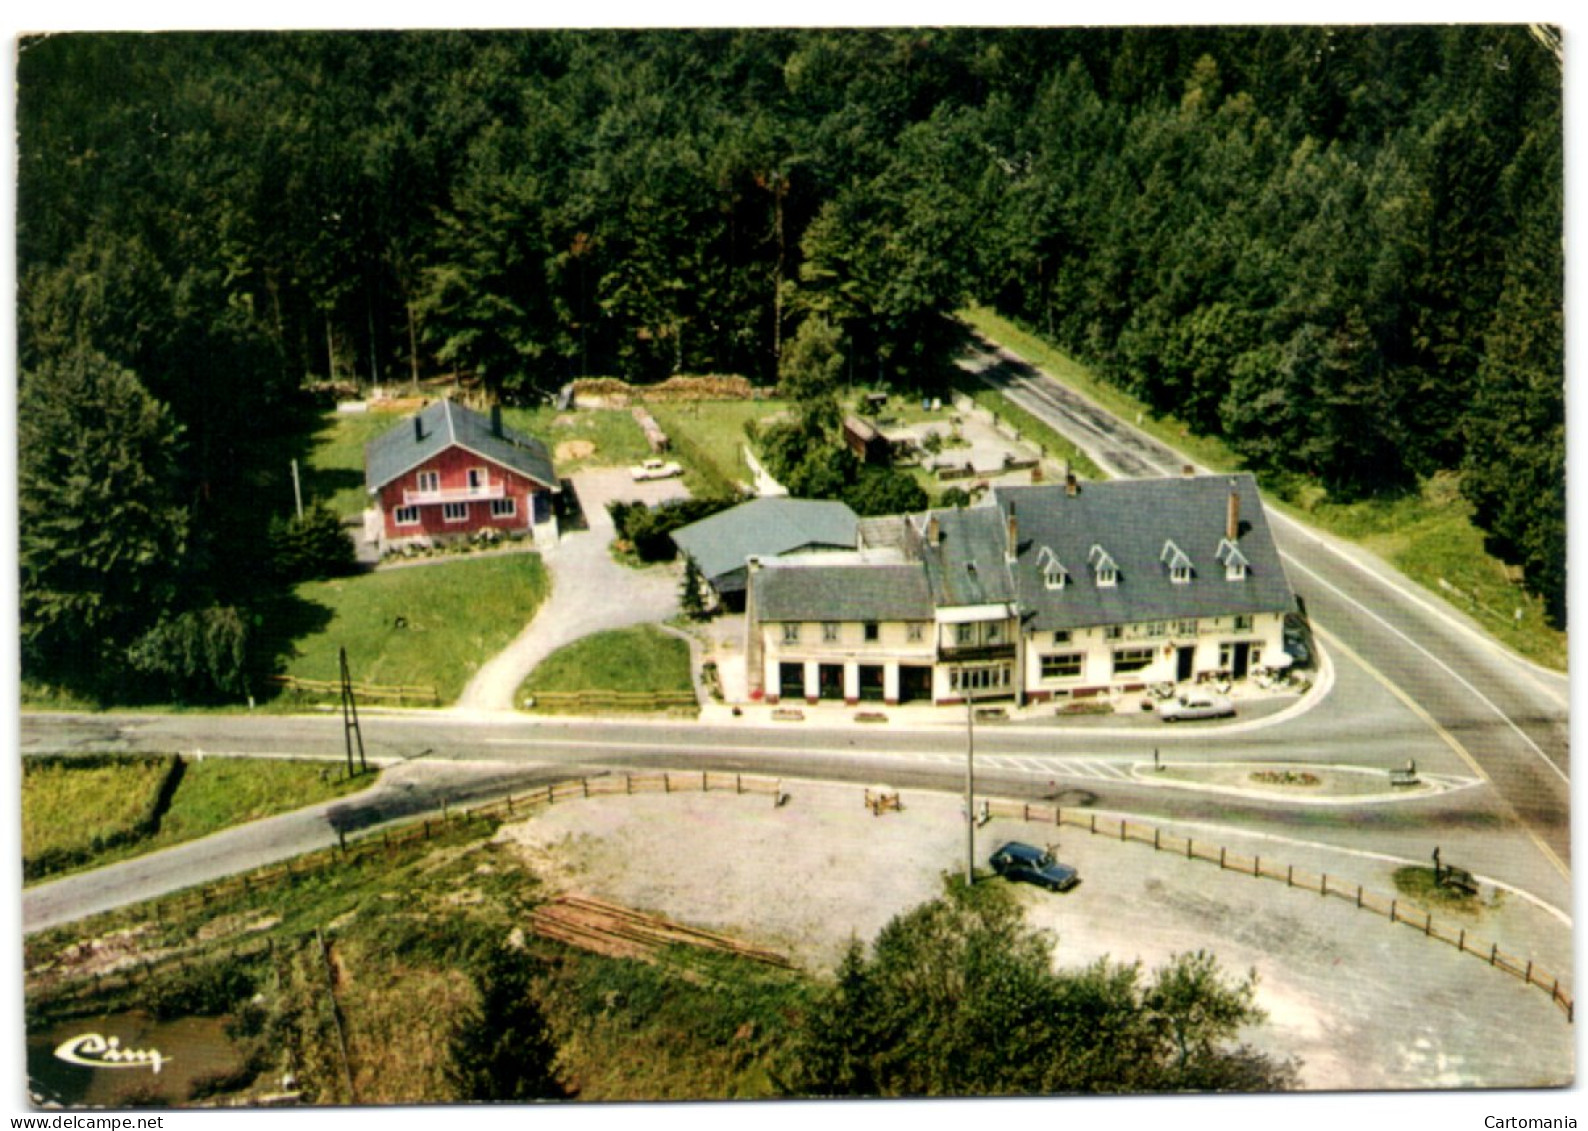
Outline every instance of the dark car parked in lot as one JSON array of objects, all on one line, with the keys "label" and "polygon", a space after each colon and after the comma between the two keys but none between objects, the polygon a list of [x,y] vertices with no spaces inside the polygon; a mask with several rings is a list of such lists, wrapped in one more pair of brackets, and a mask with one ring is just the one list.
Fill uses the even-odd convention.
[{"label": "dark car parked in lot", "polygon": [[1066,891],[1080,883],[1076,868],[1058,862],[1046,850],[1018,842],[1008,842],[995,851],[990,858],[990,863],[995,872],[1009,880],[1033,883],[1056,892]]}]

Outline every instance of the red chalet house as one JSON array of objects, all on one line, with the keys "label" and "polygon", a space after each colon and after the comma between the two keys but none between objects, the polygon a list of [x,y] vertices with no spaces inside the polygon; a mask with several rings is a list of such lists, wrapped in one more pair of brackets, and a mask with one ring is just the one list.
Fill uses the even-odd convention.
[{"label": "red chalet house", "polygon": [[546,448],[540,441],[502,426],[499,407],[486,416],[443,398],[366,445],[366,485],[375,506],[366,515],[366,533],[383,551],[417,542],[436,542],[494,529],[505,534],[531,533],[538,544],[554,544],[558,533],[553,498],[561,489]]}]

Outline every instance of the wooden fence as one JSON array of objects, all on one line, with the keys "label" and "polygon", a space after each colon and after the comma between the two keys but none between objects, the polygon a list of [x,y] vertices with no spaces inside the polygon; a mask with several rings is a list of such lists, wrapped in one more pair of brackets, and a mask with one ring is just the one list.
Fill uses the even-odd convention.
[{"label": "wooden fence", "polygon": [[[373,700],[394,701],[401,705],[409,703],[440,706],[441,699],[438,687],[418,685],[384,685],[356,682],[351,685],[355,696],[358,700]],[[340,698],[341,685],[338,681],[309,679],[288,675],[268,676],[268,682],[281,687],[300,699],[306,695]]]},{"label": "wooden fence", "polygon": [[1063,810],[1058,806],[989,799],[986,811],[992,816],[1087,830],[1092,835],[1153,846],[1154,850],[1218,865],[1220,869],[1285,883],[1287,887],[1314,892],[1325,898],[1336,898],[1449,945],[1548,993],[1570,1022],[1574,1020],[1574,1000],[1559,978],[1529,960],[1503,951],[1495,944],[1481,941],[1466,930],[1436,921],[1432,913],[1403,905],[1401,901],[1322,873],[1309,872],[1254,855],[1243,855],[1187,837],[1164,833],[1160,828],[1126,819]]},{"label": "wooden fence", "polygon": [[[289,882],[337,864],[357,862],[447,833],[463,824],[484,820],[511,819],[543,807],[592,797],[640,794],[727,791],[768,796],[776,807],[787,799],[781,780],[729,772],[673,771],[613,774],[562,781],[472,807],[451,810],[444,805],[441,815],[371,832],[333,846],[153,901],[150,907],[157,922],[175,914]],[[1570,1022],[1574,1020],[1574,998],[1559,978],[1530,961],[1477,938],[1464,929],[1436,921],[1432,914],[1324,873],[1313,873],[1163,831],[1155,826],[1090,812],[1066,811],[1055,805],[988,798],[985,811],[990,816],[1085,830],[1092,835],[1141,844],[1238,873],[1341,900],[1453,947],[1548,993]],[[265,951],[272,944],[267,940],[215,951],[178,953],[145,961],[122,972],[99,976],[62,972],[47,996],[77,996],[149,976],[153,970],[172,963],[213,962],[218,954],[243,957]],[[49,970],[27,971],[30,984]]]}]

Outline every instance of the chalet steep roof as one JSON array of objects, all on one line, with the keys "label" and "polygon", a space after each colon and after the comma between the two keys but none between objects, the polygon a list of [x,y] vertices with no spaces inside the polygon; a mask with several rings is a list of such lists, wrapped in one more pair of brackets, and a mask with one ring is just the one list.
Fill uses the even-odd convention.
[{"label": "chalet steep roof", "polygon": [[[1014,507],[1018,516],[1021,545],[1017,562],[1011,567],[1028,627],[1038,631],[1267,612],[1293,612],[1295,601],[1270,531],[1255,482],[1250,474],[1088,482],[1073,496],[1061,485],[995,489],[992,513],[999,522]],[[1064,562],[1090,561],[1093,546],[1101,546],[1118,568],[1116,585],[1098,586],[1094,570],[1076,571],[1062,589],[1050,589],[1044,584],[1042,550]],[[1241,529],[1233,543],[1225,539],[1231,491],[1237,498]],[[1217,564],[1229,560],[1232,551],[1248,564],[1244,578],[1231,581]],[[1190,562],[1191,580],[1175,584],[1169,566],[1178,561]]]},{"label": "chalet steep roof", "polygon": [[783,497],[763,497],[742,504],[676,530],[671,538],[682,551],[692,557],[708,581],[744,568],[749,557],[773,558],[804,548],[855,549],[857,542],[857,518],[852,509],[842,502],[805,500]]},{"label": "chalet steep roof", "polygon": [[365,448],[366,486],[370,494],[452,447],[460,447],[491,462],[510,469],[551,489],[559,485],[547,447],[536,439],[505,426],[496,434],[490,417],[445,399],[436,401],[368,443]]}]

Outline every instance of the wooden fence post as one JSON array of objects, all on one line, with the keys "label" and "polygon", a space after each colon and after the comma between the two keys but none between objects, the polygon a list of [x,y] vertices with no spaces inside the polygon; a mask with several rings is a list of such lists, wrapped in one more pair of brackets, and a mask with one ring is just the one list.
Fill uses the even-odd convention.
[{"label": "wooden fence post", "polygon": [[736,795],[742,794],[742,774],[736,772],[735,779]]},{"label": "wooden fence post", "polygon": [[1465,951],[1465,929],[1461,929],[1459,933],[1458,948],[1463,954]]},{"label": "wooden fence post", "polygon": [[1526,983],[1531,986],[1532,984],[1532,979],[1533,963],[1530,959],[1526,964],[1525,979]]},{"label": "wooden fence post", "polygon": [[583,789],[583,795],[587,800],[590,795],[589,784],[588,778],[582,776],[581,781]]},{"label": "wooden fence post", "polygon": [[1361,884],[1357,884],[1356,901],[1356,906],[1359,910],[1363,905],[1363,888]]},{"label": "wooden fence post", "polygon": [[1186,857],[1188,860],[1193,858],[1194,854],[1194,840],[1188,836],[1186,839]]},{"label": "wooden fence post", "polygon": [[664,773],[664,794],[670,793],[670,774],[665,772]]},{"label": "wooden fence post", "polygon": [[708,792],[707,775],[707,771],[703,770],[701,775],[702,787],[702,792]]},{"label": "wooden fence post", "polygon": [[1432,925],[1431,913],[1425,913],[1425,937],[1431,936],[1431,923]]},{"label": "wooden fence post", "polygon": [[1254,856],[1254,869],[1253,873],[1254,877],[1260,878],[1261,874],[1260,861],[1260,856]]},{"label": "wooden fence post", "polygon": [[631,795],[633,791],[632,788],[632,774],[625,773],[626,793]]},{"label": "wooden fence post", "polygon": [[1287,887],[1294,887],[1294,881],[1293,876],[1294,870],[1294,865],[1287,865]]},{"label": "wooden fence post", "polygon": [[1219,861],[1221,870],[1224,870],[1226,862],[1226,848],[1221,846],[1220,851],[1220,857]]},{"label": "wooden fence post", "polygon": [[1322,880],[1320,890],[1320,894],[1325,897],[1329,894],[1328,883],[1328,877],[1325,872],[1322,876]]},{"label": "wooden fence post", "polygon": [[1094,836],[1096,833],[1096,814],[1092,813],[1090,819],[1090,831]]},{"label": "wooden fence post", "polygon": [[1161,829],[1154,827],[1154,845],[1155,851],[1161,851]]},{"label": "wooden fence post", "polygon": [[1397,922],[1397,901],[1391,900],[1390,919],[1393,924]]},{"label": "wooden fence post", "polygon": [[1497,944],[1491,944],[1491,955],[1488,963],[1492,966],[1496,965],[1497,957]]}]

